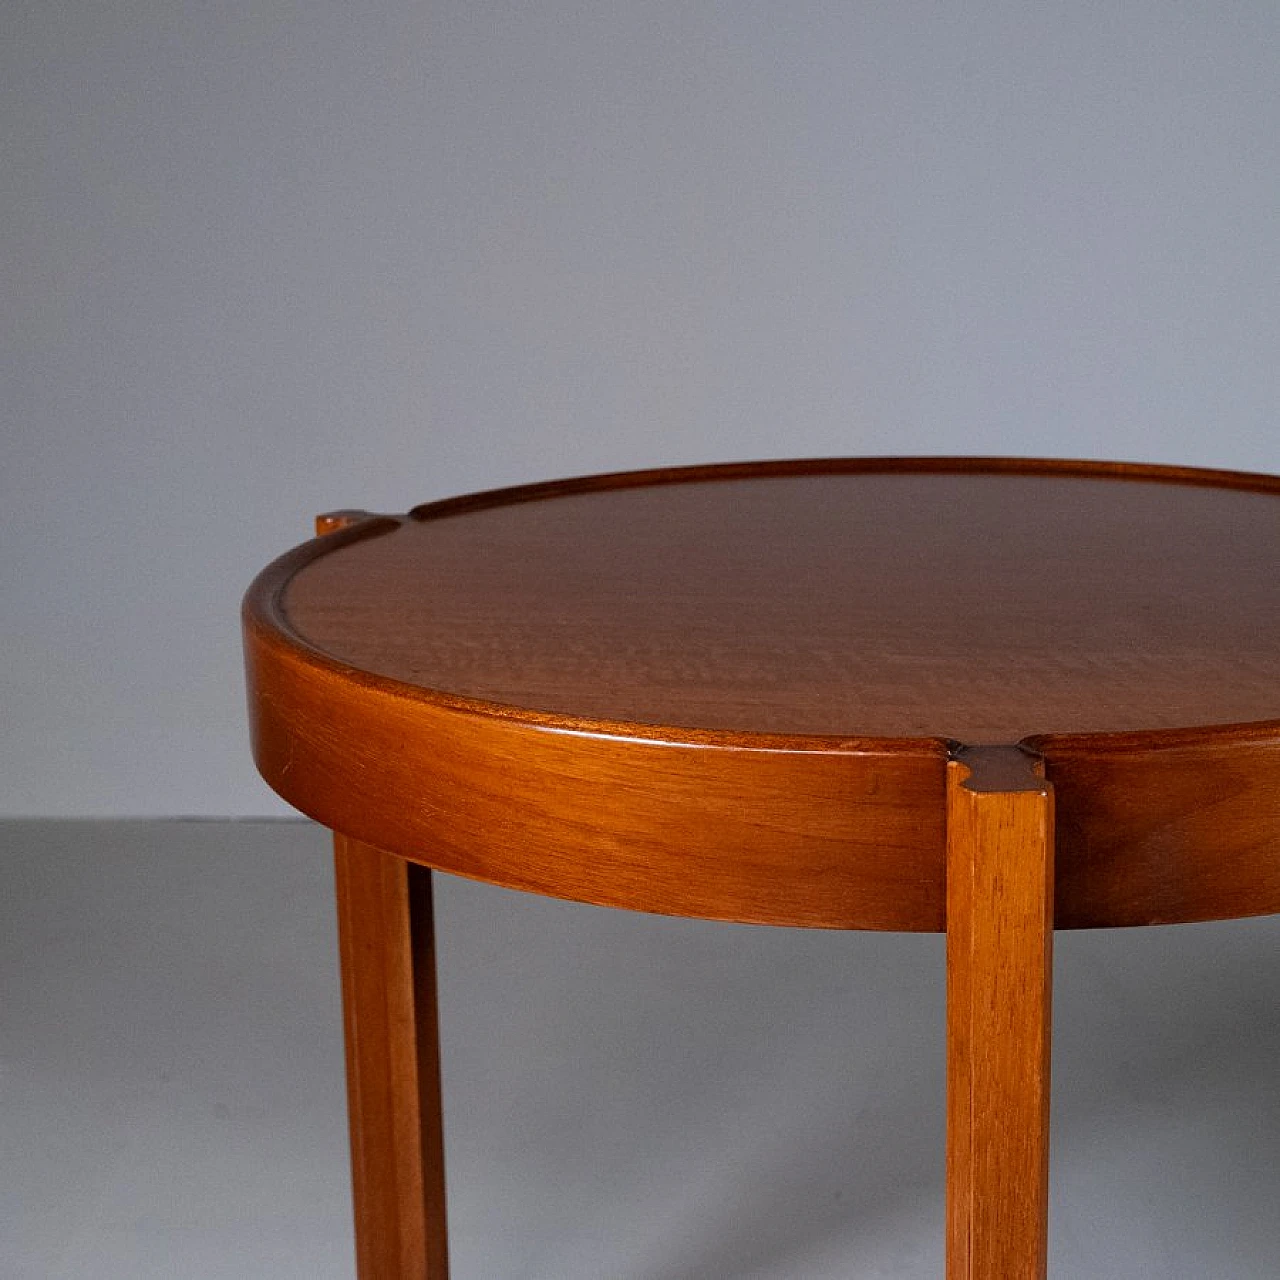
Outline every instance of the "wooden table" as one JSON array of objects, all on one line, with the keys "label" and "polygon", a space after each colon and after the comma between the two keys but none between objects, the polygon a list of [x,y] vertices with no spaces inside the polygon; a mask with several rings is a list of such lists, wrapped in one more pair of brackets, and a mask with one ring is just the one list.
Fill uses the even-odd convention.
[{"label": "wooden table", "polygon": [[430,867],[528,891],[638,910],[778,925],[947,932],[947,1277],[992,1280],[1045,1275],[1051,956],[1053,928],[1163,924],[1280,911],[1280,477],[1129,465],[992,459],[860,459],[720,466],[587,478],[433,502],[400,518],[345,511],[319,518],[320,537],[282,556],[255,580],[244,605],[249,701],[257,766],[282,797],[335,832],[359,1275],[443,1279],[447,1270]]}]

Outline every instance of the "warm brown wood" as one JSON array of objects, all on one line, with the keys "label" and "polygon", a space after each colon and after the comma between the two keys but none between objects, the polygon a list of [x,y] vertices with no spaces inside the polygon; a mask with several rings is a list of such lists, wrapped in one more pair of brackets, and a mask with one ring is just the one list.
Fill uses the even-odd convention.
[{"label": "warm brown wood", "polygon": [[318,538],[269,565],[247,594],[243,613],[250,713],[257,766],[280,795],[336,832],[361,1277],[444,1276],[444,1216],[429,866],[520,889],[651,911],[777,924],[948,931],[948,1273],[952,1280],[1045,1275],[1051,937],[1057,927],[1192,921],[1280,910],[1280,478],[1130,464],[994,459],[844,459],[705,467],[594,477],[454,498],[395,517],[340,510],[317,519]]},{"label": "warm brown wood", "polygon": [[315,517],[315,532],[317,536],[328,535],[377,517],[367,511],[356,509],[344,509],[320,514]]},{"label": "warm brown wood", "polygon": [[245,601],[246,647],[255,750],[262,773],[289,801],[324,823],[416,861],[512,886],[619,906],[762,923],[940,930],[944,916],[943,766],[953,739],[1030,738],[1058,788],[1057,872],[1060,927],[1192,920],[1280,910],[1280,479],[1185,469],[981,459],[878,459],[711,468],[594,478],[449,500],[401,517],[342,517],[340,529],[285,556],[262,574]]},{"label": "warm brown wood", "polygon": [[1181,741],[1171,734],[1158,746],[1103,739],[1048,739],[1031,743],[1043,753],[1056,792],[1057,832],[1056,927],[1148,925],[1263,915],[1280,911],[1280,732],[1209,735],[1189,734]]},{"label": "warm brown wood", "polygon": [[1053,791],[1039,763],[1015,747],[979,747],[964,752],[948,766],[947,1011],[947,1280],[1043,1280],[1046,1271],[1053,868]]},{"label": "warm brown wood", "polygon": [[309,668],[296,669],[297,654],[269,638],[256,648],[251,690],[257,709],[256,739],[259,764],[297,807],[324,824],[444,870],[512,887],[632,909],[767,923],[869,928],[941,930],[944,912],[941,866],[945,748],[924,742],[914,754],[770,749],[728,750],[563,732],[439,706]]},{"label": "warm brown wood", "polygon": [[363,1280],[448,1280],[431,879],[430,871],[342,835],[335,835],[335,865],[342,975],[358,1275]]},{"label": "warm brown wood", "polygon": [[1029,735],[1153,731],[1280,718],[1280,487],[1271,492],[1071,473],[887,470],[776,474],[586,489],[570,484],[534,500],[422,508],[401,524],[301,566],[280,596],[280,611],[298,638],[367,672],[464,699],[589,720],[731,733],[949,739],[969,743],[1013,743]]}]

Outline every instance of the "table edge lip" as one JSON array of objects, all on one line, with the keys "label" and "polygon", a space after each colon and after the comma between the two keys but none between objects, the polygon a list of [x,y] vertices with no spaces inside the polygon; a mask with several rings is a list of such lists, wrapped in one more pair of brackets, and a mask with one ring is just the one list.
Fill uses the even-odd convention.
[{"label": "table edge lip", "polygon": [[[281,601],[293,578],[314,561],[351,544],[391,532],[403,526],[503,506],[616,490],[691,483],[830,475],[923,474],[1017,475],[1153,483],[1280,495],[1280,475],[1166,464],[1018,456],[887,455],[862,457],[820,457],[703,464],[594,473],[553,480],[482,490],[420,504],[401,515],[366,513],[342,529],[303,542],[272,561],[253,580],[243,599],[241,613],[246,652],[257,643],[283,650],[295,662],[356,687],[442,710],[580,737],[733,750],[912,757],[944,759],[966,746],[995,744],[964,743],[943,735],[903,736],[796,734],[613,720],[562,713],[472,697],[396,679],[352,665],[314,645],[292,628]],[[1159,729],[1026,734],[1015,744],[1041,755],[1071,755],[1280,744],[1280,718]]]},{"label": "table edge lip", "polygon": [[797,478],[826,475],[1013,475],[1154,483],[1215,489],[1232,489],[1280,495],[1280,474],[1157,463],[1110,460],[989,455],[870,455],[866,456],[824,456],[711,463],[593,473],[476,491],[419,504],[411,508],[403,519],[420,522],[482,509],[612,490],[737,480]]}]

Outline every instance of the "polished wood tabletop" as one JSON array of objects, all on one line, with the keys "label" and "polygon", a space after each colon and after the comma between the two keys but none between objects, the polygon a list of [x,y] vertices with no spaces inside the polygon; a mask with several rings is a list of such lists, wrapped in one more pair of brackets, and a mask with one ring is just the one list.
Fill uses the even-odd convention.
[{"label": "polished wood tabletop", "polygon": [[686,478],[678,483],[562,487],[530,500],[422,507],[394,531],[313,559],[290,580],[280,604],[297,638],[359,669],[453,697],[577,719],[731,733],[936,738],[1009,744],[1031,735],[1137,731],[1280,719],[1280,485],[1271,490],[1181,485],[1071,473],[831,469],[822,472]]},{"label": "polished wood tabletop", "polygon": [[[430,503],[402,517],[350,515],[330,521],[341,529],[287,555],[261,575],[245,605],[259,765],[285,797],[336,827],[362,813],[357,832],[433,864],[523,887],[660,910],[840,926],[942,928],[940,769],[961,746],[1023,743],[1043,757],[1060,794],[1059,924],[1137,923],[1241,914],[1280,907],[1277,874],[1203,886],[1210,849],[1218,867],[1238,865],[1280,831],[1274,789],[1280,763],[1280,478],[1124,464],[988,459],[858,459],[734,465],[591,477]],[[761,875],[774,877],[773,908],[677,886],[668,901],[651,866],[645,893],[604,883],[675,848],[681,785],[730,823],[709,839],[703,878],[729,874],[725,860],[768,861],[710,777],[716,770],[749,812],[760,794],[785,793],[789,812],[763,820],[786,845]],[[350,777],[340,739],[386,742],[394,722],[401,736],[381,790],[368,772]],[[580,810],[605,783],[630,788],[632,815],[606,834],[584,832]],[[477,783],[526,843],[508,858],[477,811]],[[866,853],[855,870],[814,877],[833,840]],[[1225,847],[1216,830],[1227,792],[1242,808]],[[1171,832],[1169,790],[1201,799]],[[599,838],[615,849],[615,864],[588,851]],[[595,860],[566,877],[557,861]]]},{"label": "polished wood tabletop", "polygon": [[284,798],[334,830],[360,1277],[448,1278],[430,868],[599,904],[749,923],[947,931],[947,1280],[1044,1280],[1047,1252],[1052,940],[1056,927],[1168,923],[1280,912],[1280,477],[1126,464],[986,459],[863,459],[732,465],[585,478],[450,499],[394,517],[350,511],[319,518],[320,537],[275,561],[252,586],[243,606],[250,710],[258,768]]}]

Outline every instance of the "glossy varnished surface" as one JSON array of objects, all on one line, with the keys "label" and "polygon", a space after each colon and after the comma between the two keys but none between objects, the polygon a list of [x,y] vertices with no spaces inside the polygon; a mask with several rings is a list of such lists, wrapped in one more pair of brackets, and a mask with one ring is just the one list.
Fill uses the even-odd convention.
[{"label": "glossy varnished surface", "polygon": [[721,479],[596,490],[492,506],[435,509],[306,564],[282,594],[283,614],[297,637],[362,670],[462,698],[587,719],[722,732],[900,738],[932,735],[968,743],[1005,743],[1040,734],[1128,732],[1280,719],[1280,493],[1076,475],[857,472]]},{"label": "glossy varnished surface", "polygon": [[1280,480],[1110,465],[902,460],[739,467],[597,478],[453,500],[393,518],[338,511],[317,521],[323,537],[269,566],[245,598],[246,659],[256,762],[279,792],[336,832],[360,1276],[447,1274],[429,879],[419,863],[509,886],[622,907],[777,924],[948,932],[948,1280],[1046,1275],[1052,934],[1056,927],[1204,919],[1280,909]]},{"label": "glossy varnished surface", "polygon": [[946,926],[946,762],[960,744],[1026,742],[1057,791],[1055,926],[1145,924],[1280,911],[1280,479],[1100,463],[904,459],[750,465],[587,479],[448,500],[397,518],[340,513],[322,523],[328,535],[284,555],[260,575],[245,600],[246,661],[255,757],[264,777],[295,806],[338,832],[417,862],[517,888],[644,910],[782,924],[936,930]]},{"label": "glossy varnished surface", "polygon": [[1053,912],[1053,786],[1044,779],[1043,762],[1011,747],[978,747],[963,752],[948,765],[947,980],[947,1280],[1045,1280],[1048,1237],[1048,1164]]}]

